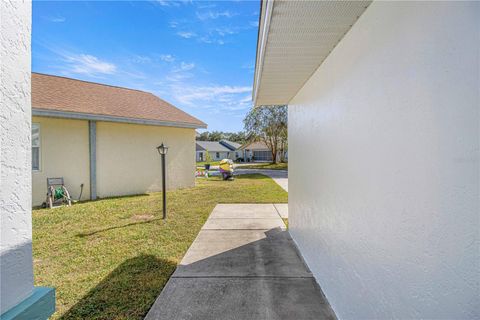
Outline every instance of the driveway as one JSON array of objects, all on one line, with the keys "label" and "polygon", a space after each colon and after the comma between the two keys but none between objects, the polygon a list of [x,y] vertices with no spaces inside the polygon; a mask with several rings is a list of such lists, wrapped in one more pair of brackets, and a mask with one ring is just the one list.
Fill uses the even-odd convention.
[{"label": "driveway", "polygon": [[308,268],[303,262],[278,213],[273,204],[219,204],[214,209],[209,218],[145,318],[146,320],[169,319],[256,319],[335,319],[334,313]]}]

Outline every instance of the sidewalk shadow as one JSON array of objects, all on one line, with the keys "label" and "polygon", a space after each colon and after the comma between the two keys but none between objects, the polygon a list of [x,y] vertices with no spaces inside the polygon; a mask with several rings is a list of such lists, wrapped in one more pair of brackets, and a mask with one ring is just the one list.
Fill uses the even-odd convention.
[{"label": "sidewalk shadow", "polygon": [[219,319],[228,320],[248,319],[263,320],[298,319],[305,320],[336,320],[336,316],[321,289],[304,263],[288,232],[279,228],[275,228],[268,230],[247,230],[250,234],[239,237],[234,235],[238,230],[205,229],[201,231],[171,278],[149,311],[144,320],[215,320]]},{"label": "sidewalk shadow", "polygon": [[79,319],[142,319],[159,294],[167,281],[176,268],[176,264],[170,261],[158,258],[152,255],[142,255],[126,260],[113,271],[94,288],[87,293],[83,298],[66,312],[60,319],[64,320]]}]

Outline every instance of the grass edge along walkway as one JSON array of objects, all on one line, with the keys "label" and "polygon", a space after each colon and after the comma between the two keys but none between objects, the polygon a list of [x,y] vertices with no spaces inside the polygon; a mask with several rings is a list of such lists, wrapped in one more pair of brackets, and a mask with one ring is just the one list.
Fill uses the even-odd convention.
[{"label": "grass edge along walkway", "polygon": [[51,319],[142,319],[148,311],[217,203],[287,203],[288,194],[270,178],[260,175],[242,175],[231,181],[221,181],[218,177],[197,179],[195,187],[167,192],[168,210],[167,222],[161,219],[161,193],[98,200],[52,210],[42,209],[33,211],[33,242],[35,285],[56,287],[57,293],[57,311]]}]

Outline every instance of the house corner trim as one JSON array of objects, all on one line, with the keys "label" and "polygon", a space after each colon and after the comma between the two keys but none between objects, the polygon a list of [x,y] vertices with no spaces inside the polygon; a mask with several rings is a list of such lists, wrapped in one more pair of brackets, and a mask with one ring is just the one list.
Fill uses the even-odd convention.
[{"label": "house corner trim", "polygon": [[89,120],[89,157],[90,179],[90,200],[97,200],[96,177],[96,121],[92,120]]}]

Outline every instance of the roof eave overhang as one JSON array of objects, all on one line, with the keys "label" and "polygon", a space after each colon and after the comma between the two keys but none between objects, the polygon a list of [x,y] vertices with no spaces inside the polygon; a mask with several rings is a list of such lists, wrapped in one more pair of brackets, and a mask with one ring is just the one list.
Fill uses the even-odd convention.
[{"label": "roof eave overhang", "polygon": [[273,4],[274,0],[261,0],[261,8],[259,24],[259,30],[257,42],[256,62],[255,64],[254,81],[252,95],[253,106],[257,106],[257,100],[260,82],[262,73],[263,63],[265,56],[265,52],[268,36],[269,28],[273,10]]},{"label": "roof eave overhang", "polygon": [[161,126],[183,128],[190,128],[194,129],[203,128],[207,128],[207,124],[200,124],[180,122],[166,121],[147,119],[136,118],[122,117],[107,115],[101,115],[97,114],[63,111],[43,109],[32,107],[32,116],[48,117],[70,119],[83,120],[100,121],[146,125]]},{"label": "roof eave overhang", "polygon": [[261,9],[252,95],[253,105],[285,105],[289,103],[325,60],[356,22],[370,4],[371,0],[333,1],[298,1],[262,0]]}]

